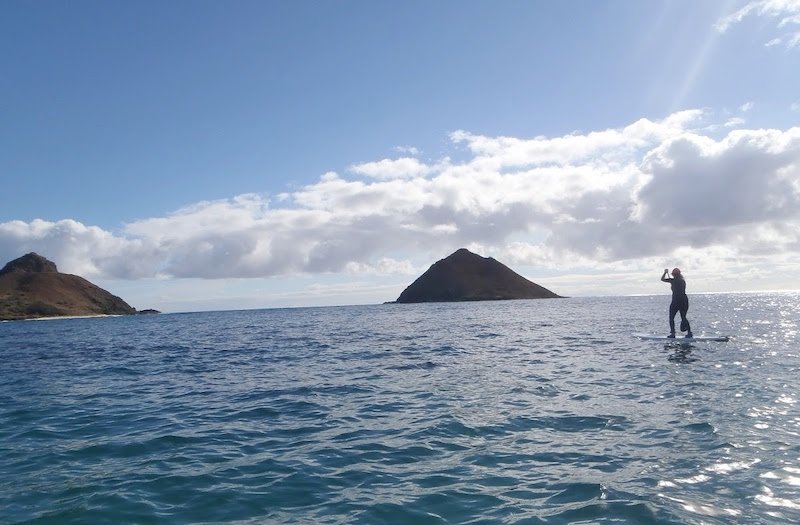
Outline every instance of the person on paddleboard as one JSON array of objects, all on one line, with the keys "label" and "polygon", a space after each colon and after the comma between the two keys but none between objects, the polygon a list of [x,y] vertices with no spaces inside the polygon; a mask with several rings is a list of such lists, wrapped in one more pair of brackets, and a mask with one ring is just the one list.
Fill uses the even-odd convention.
[{"label": "person on paddleboard", "polygon": [[672,292],[672,300],[669,309],[669,319],[670,333],[668,337],[675,338],[675,317],[676,313],[680,312],[681,320],[680,329],[687,332],[685,338],[692,338],[693,336],[688,319],[686,317],[689,305],[688,297],[686,294],[686,282],[683,277],[679,268],[674,268],[671,273],[672,277],[669,277],[669,272],[666,268],[661,277],[661,281],[670,283]]}]

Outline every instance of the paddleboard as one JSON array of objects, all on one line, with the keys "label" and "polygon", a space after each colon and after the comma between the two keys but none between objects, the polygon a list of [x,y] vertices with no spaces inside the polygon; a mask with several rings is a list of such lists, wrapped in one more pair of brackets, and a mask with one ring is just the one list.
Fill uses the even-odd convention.
[{"label": "paddleboard", "polygon": [[634,333],[633,336],[643,340],[655,340],[667,342],[680,343],[705,342],[727,342],[730,340],[729,336],[721,336],[717,335],[711,336],[695,336],[688,338],[680,336],[676,336],[675,338],[670,338],[665,336],[639,333]]}]

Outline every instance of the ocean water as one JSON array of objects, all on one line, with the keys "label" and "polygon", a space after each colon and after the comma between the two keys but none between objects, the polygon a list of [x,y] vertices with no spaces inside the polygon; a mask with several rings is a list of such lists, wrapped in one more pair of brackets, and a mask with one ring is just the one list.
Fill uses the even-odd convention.
[{"label": "ocean water", "polygon": [[0,524],[141,523],[461,524],[662,523],[689,524],[800,522],[800,294],[690,295],[693,331],[733,335],[732,342],[674,346],[635,340],[631,332],[666,333],[667,296],[287,309],[0,323]]}]

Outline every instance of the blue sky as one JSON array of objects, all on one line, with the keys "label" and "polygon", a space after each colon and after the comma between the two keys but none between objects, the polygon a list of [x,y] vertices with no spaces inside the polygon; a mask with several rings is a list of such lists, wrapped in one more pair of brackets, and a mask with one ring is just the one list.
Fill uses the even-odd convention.
[{"label": "blue sky", "polygon": [[[797,288],[798,214],[800,210],[800,2],[793,0],[705,2],[677,1],[346,2],[4,2],[0,8],[0,168],[0,258],[7,261],[32,250],[114,291],[136,306],[175,310],[377,302],[394,299],[428,265],[462,246],[507,263],[522,274],[565,295],[662,292],[654,275],[667,266],[683,265],[694,291]],[[735,282],[720,276],[734,270]]]}]

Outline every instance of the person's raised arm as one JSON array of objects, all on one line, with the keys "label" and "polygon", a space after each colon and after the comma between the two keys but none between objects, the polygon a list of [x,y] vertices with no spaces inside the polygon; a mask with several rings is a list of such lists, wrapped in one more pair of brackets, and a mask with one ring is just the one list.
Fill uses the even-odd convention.
[{"label": "person's raised arm", "polygon": [[669,278],[668,275],[669,274],[668,269],[664,269],[664,271],[661,277],[661,281],[666,282],[670,282],[672,279]]}]

